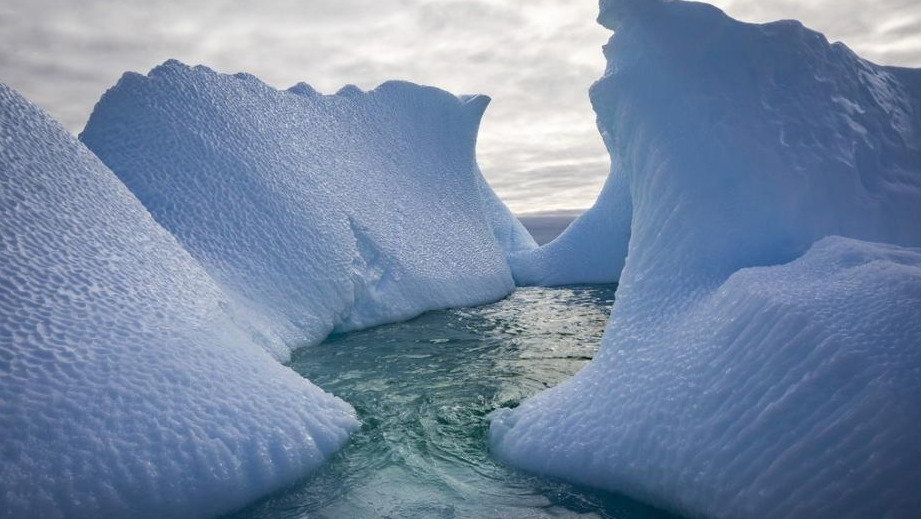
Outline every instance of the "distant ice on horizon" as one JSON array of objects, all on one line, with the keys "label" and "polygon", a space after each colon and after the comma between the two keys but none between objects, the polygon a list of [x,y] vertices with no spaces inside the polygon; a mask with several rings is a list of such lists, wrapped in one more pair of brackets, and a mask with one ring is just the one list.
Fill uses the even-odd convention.
[{"label": "distant ice on horizon", "polygon": [[552,241],[562,233],[584,210],[578,210],[556,211],[549,211],[516,214],[517,218],[528,231],[534,239],[537,245],[543,245]]}]

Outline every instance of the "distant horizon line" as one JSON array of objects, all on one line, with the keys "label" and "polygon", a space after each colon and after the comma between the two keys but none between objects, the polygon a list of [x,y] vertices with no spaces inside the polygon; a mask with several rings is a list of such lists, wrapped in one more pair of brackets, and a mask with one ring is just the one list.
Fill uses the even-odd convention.
[{"label": "distant horizon line", "polygon": [[512,212],[517,218],[556,217],[577,217],[591,208],[586,206],[585,208],[571,209],[554,209],[519,212]]}]

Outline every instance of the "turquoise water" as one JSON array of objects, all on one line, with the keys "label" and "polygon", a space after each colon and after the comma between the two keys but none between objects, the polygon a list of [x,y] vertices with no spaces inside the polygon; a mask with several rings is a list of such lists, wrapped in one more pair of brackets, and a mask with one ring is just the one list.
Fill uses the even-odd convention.
[{"label": "turquoise water", "polygon": [[356,408],[363,425],[341,452],[311,477],[236,514],[235,518],[499,518],[582,517],[615,518],[655,518],[671,516],[620,496],[570,485],[557,480],[528,474],[499,463],[488,455],[488,414],[499,407],[513,407],[524,399],[571,376],[591,359],[598,346],[614,296],[614,286],[575,286],[560,288],[524,288],[499,303],[473,308],[431,312],[410,321],[332,337],[322,344],[297,351],[290,366],[326,390],[344,398]]}]

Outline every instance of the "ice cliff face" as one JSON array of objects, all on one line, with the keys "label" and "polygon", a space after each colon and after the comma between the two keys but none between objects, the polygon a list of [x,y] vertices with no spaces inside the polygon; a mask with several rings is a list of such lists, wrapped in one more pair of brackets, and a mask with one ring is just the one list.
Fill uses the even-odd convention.
[{"label": "ice cliff face", "polygon": [[401,82],[389,82],[368,93],[349,86],[327,97],[302,84],[280,92],[245,74],[230,76],[172,61],[154,69],[149,75],[127,74],[101,99],[80,139],[111,169],[235,300],[280,337],[262,337],[267,348],[283,360],[290,346],[322,340],[327,334],[410,318],[426,310],[483,303],[503,297],[514,287],[504,254],[535,247],[532,239],[491,191],[476,166],[474,148],[479,121],[490,99],[484,96],[458,98],[444,91]]},{"label": "ice cliff face", "polygon": [[680,311],[664,314],[646,313],[651,304],[616,303],[600,353],[573,379],[493,418],[490,431],[493,453],[518,466],[626,494],[687,515],[718,518],[805,517],[912,517],[921,505],[918,492],[921,451],[914,432],[921,421],[921,350],[921,250],[833,237],[822,240],[800,258],[786,265],[741,269],[718,289],[697,297]]},{"label": "ice cliff face", "polygon": [[921,327],[921,107],[920,71],[877,66],[793,21],[756,25],[737,22],[710,5],[686,2],[603,1],[599,20],[616,31],[605,49],[608,69],[590,91],[601,131],[612,157],[612,174],[595,207],[552,244],[512,257],[516,280],[549,284],[619,278],[618,295],[599,356],[571,381],[497,416],[491,430],[494,453],[520,466],[627,493],[685,513],[718,517],[907,517],[921,509],[919,496],[921,451],[912,431],[921,420]]},{"label": "ice cliff face", "polygon": [[[656,264],[657,268],[642,275],[662,275],[667,285],[673,273],[689,274],[710,287],[741,267],[789,261],[803,253],[816,239],[833,234],[901,244],[917,244],[921,211],[918,200],[921,147],[919,73],[915,70],[878,66],[861,59],[842,44],[829,45],[823,36],[792,20],[760,25],[739,23],[706,3],[638,1],[602,1],[601,23],[619,29],[605,49],[609,69],[591,90],[591,99],[613,163],[609,185],[594,207],[555,243],[514,258],[515,276],[528,283],[549,284],[618,279],[623,256],[610,253],[627,250],[625,239],[629,238],[633,269]],[[683,255],[674,247],[707,253]],[[591,265],[571,269],[574,261]]]},{"label": "ice cliff face", "polygon": [[278,363],[250,338],[255,324],[242,324],[232,304],[192,257],[151,216],[125,186],[96,157],[55,122],[8,87],[0,83],[0,453],[0,517],[18,518],[143,517],[204,517],[226,512],[303,476],[336,450],[358,424],[350,407]]}]

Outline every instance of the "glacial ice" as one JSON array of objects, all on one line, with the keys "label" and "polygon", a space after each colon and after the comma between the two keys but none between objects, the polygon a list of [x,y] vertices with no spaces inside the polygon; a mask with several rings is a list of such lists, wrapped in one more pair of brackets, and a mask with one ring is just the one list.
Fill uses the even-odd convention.
[{"label": "glacial ice", "polygon": [[618,302],[598,356],[573,379],[526,402],[518,409],[497,411],[490,428],[492,452],[520,467],[619,492],[693,516],[721,518],[768,517],[912,517],[921,507],[919,494],[921,451],[916,432],[921,419],[921,250],[829,236],[816,244],[807,254],[787,265],[741,269],[721,286],[677,312],[666,308],[632,307],[631,302]]},{"label": "glacial ice", "polygon": [[516,284],[520,286],[555,286],[585,283],[613,283],[618,280],[626,258],[630,234],[632,206],[628,182],[624,173],[612,168],[609,177],[593,207],[578,217],[554,240],[538,248],[522,249],[509,254],[508,259]]},{"label": "glacial ice", "polygon": [[[649,0],[604,0],[599,20],[610,28],[628,25],[605,48],[609,69],[590,91],[600,130],[612,157],[612,172],[597,203],[556,240],[538,249],[513,255],[511,263],[518,284],[554,285],[618,280],[629,245],[631,253],[657,256],[676,264],[656,269],[662,275],[679,272],[710,276],[715,282],[742,266],[793,260],[823,235],[839,234],[892,243],[917,243],[921,207],[917,202],[921,156],[921,70],[878,66],[861,59],[841,43],[829,44],[822,35],[790,20],[760,25],[736,22],[708,3]],[[700,265],[685,265],[682,254],[662,254],[663,249],[677,245],[710,253],[697,255]],[[649,232],[640,241],[657,245],[651,248],[631,241],[631,227]],[[700,226],[704,231],[692,237],[682,222]],[[684,200],[692,196],[708,202],[692,205]],[[684,244],[690,240],[705,240],[709,243]]]},{"label": "glacial ice", "polygon": [[612,158],[612,173],[595,207],[554,242],[536,250],[513,255],[511,262],[516,281],[549,284],[620,278],[617,297],[599,355],[573,379],[493,418],[490,447],[498,457],[521,467],[628,494],[696,517],[912,517],[921,509],[921,445],[916,438],[921,418],[921,167],[921,71],[875,65],[793,20],[760,25],[737,22],[710,5],[688,2],[602,0],[600,22],[616,31],[605,48],[608,68],[590,92],[598,124]]},{"label": "glacial ice", "polygon": [[475,161],[476,132],[490,98],[482,96],[457,97],[439,89],[390,81],[367,93],[348,85],[334,95],[322,95],[303,83],[281,92],[247,74],[223,75],[201,66],[192,68],[171,60],[144,76],[130,72],[102,97],[80,137],[204,267],[256,322],[266,322],[279,338],[261,337],[265,347],[281,360],[287,358],[289,346],[318,342],[334,331],[345,331],[410,318],[427,310],[479,304],[505,297],[515,286],[505,255],[533,248],[537,245],[484,181]]},{"label": "glacial ice", "polygon": [[117,177],[62,127],[5,85],[0,84],[0,453],[0,518],[205,517],[227,512],[303,476],[340,447],[357,424],[352,408],[278,363],[250,338],[256,324],[242,322],[232,304],[191,256],[152,217]]}]

